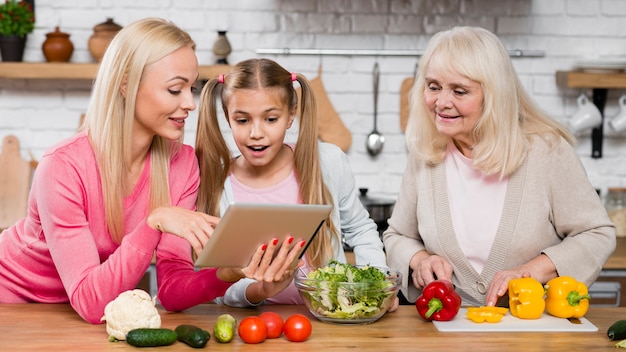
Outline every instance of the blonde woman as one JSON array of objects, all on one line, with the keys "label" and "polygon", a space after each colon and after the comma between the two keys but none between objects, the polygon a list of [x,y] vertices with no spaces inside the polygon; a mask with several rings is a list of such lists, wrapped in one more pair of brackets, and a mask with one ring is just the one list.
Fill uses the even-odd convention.
[{"label": "blonde woman", "polygon": [[[376,225],[358,199],[354,178],[345,154],[336,146],[318,142],[315,98],[306,77],[286,70],[276,62],[266,59],[251,59],[237,63],[229,73],[209,82],[205,87],[201,96],[196,144],[196,150],[200,164],[201,184],[198,199],[198,209],[219,217],[232,202],[328,204],[334,205],[331,214],[305,253],[305,265],[315,268],[324,266],[332,259],[346,262],[342,244],[342,235],[354,251],[357,264],[385,266],[385,257]],[[264,303],[277,304],[302,304],[301,298],[289,277],[281,283],[244,279],[229,288],[226,295],[217,301],[234,306],[250,306]],[[233,158],[220,130],[217,111],[221,105],[240,155]],[[295,119],[299,114],[299,128],[296,144],[285,143],[285,136]],[[300,84],[302,97],[299,103],[294,84]]]},{"label": "blonde woman", "polygon": [[495,305],[506,293],[509,279],[532,276],[543,283],[559,275],[569,275],[588,284],[593,282],[615,247],[615,230],[578,157],[571,145],[573,139],[567,130],[552,120],[533,104],[521,85],[506,50],[494,34],[482,28],[457,27],[437,34],[432,38],[421,60],[412,93],[412,104],[406,139],[410,154],[395,207],[383,237],[390,267],[403,272],[402,292],[410,302],[415,301],[423,287],[435,279],[451,279],[467,305]]},{"label": "blonde woman", "polygon": [[197,254],[209,238],[219,219],[195,210],[199,178],[197,160],[192,148],[181,143],[186,119],[196,106],[193,91],[199,73],[194,43],[190,36],[172,23],[159,19],[144,19],[131,24],[118,33],[105,54],[95,81],[85,121],[80,132],[47,150],[38,165],[29,200],[28,216],[3,232],[0,238],[0,303],[68,303],[89,323],[100,323],[105,305],[124,291],[135,288],[150,264],[156,249],[159,298],[165,309],[178,310],[221,296],[232,283],[245,276],[258,277],[294,259],[298,251],[281,250],[272,264],[260,263],[264,254],[272,255],[276,246],[259,247],[247,268],[194,270],[191,256],[192,248]]}]

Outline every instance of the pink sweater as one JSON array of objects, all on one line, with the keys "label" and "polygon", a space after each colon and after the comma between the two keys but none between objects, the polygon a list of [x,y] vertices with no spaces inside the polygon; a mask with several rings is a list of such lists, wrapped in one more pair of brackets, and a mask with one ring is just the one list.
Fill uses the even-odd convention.
[{"label": "pink sweater", "polygon": [[[181,310],[222,295],[230,285],[217,279],[214,268],[195,272],[191,258],[191,247],[185,239],[169,234],[163,234],[150,228],[145,221],[148,206],[150,158],[147,163],[133,193],[125,199],[126,233],[120,245],[112,240],[105,225],[101,182],[93,151],[86,135],[81,133],[68,139],[43,154],[36,172],[29,197],[28,216],[0,234],[0,303],[61,303],[68,302],[89,323],[99,323],[106,304],[117,297],[121,292],[135,288],[150,264],[156,249],[160,303],[168,310]],[[190,146],[185,146],[172,160],[169,175],[172,204],[194,210],[199,180],[199,173],[196,158]]]}]

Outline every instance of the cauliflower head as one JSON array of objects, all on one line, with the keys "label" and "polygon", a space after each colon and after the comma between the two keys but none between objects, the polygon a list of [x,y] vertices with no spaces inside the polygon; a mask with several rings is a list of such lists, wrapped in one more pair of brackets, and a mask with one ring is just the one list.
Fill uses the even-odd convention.
[{"label": "cauliflower head", "polygon": [[160,328],[161,324],[161,318],[155,305],[155,300],[144,290],[136,289],[123,292],[115,299],[107,304],[101,321],[106,321],[106,330],[108,334],[118,340],[125,340],[127,333],[131,330],[139,328]]}]

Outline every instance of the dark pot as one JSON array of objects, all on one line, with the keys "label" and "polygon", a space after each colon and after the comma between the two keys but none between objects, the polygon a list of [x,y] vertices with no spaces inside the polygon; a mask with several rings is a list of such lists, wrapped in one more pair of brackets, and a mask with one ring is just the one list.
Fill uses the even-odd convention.
[{"label": "dark pot", "polygon": [[381,234],[388,226],[387,221],[391,214],[395,205],[395,201],[391,199],[370,197],[366,195],[368,190],[367,188],[359,188],[360,194],[359,198],[361,202],[368,211],[372,219],[377,223],[378,229]]},{"label": "dark pot", "polygon": [[12,35],[10,36],[0,36],[0,54],[3,62],[19,62],[23,61],[23,57],[27,36],[21,37]]}]

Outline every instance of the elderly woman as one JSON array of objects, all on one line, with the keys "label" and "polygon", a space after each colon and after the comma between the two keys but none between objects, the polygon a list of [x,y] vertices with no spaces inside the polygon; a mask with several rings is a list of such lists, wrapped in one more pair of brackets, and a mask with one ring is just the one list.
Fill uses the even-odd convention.
[{"label": "elderly woman", "polygon": [[571,276],[589,285],[596,279],[603,265],[615,248],[615,230],[578,157],[572,147],[573,139],[566,129],[544,114],[528,97],[516,74],[506,50],[494,34],[482,28],[458,27],[434,35],[421,59],[412,93],[411,110],[407,131],[407,142],[410,156],[402,181],[400,193],[384,237],[389,266],[404,273],[402,291],[409,301],[415,301],[422,288],[434,279],[448,279],[454,283],[465,305],[495,305],[506,293],[509,279],[530,276],[543,283],[557,276]]}]

